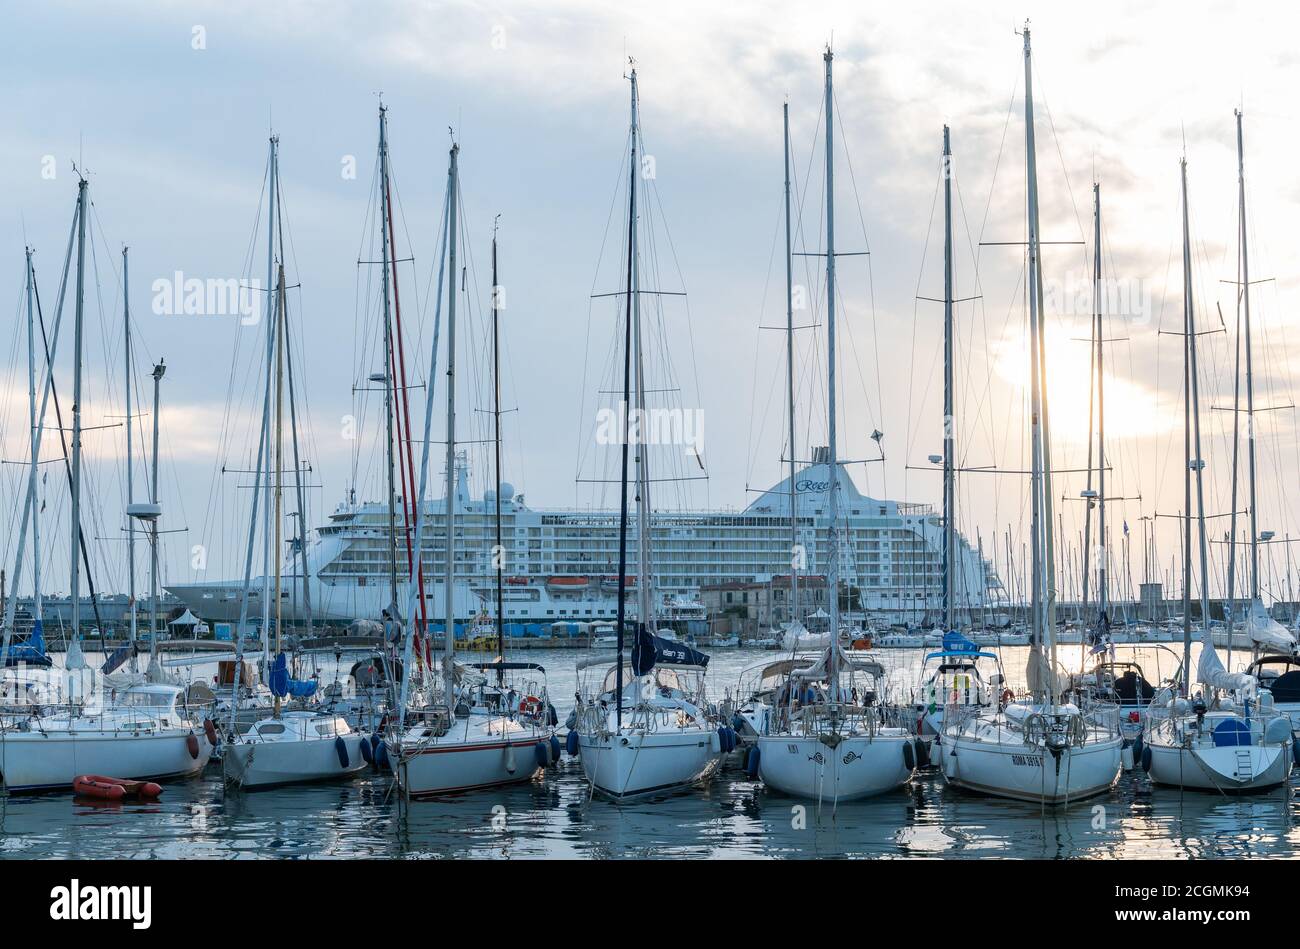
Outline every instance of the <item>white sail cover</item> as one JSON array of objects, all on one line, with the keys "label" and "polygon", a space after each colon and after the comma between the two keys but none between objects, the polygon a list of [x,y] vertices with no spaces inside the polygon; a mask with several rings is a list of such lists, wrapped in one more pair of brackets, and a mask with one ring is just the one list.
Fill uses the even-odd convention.
[{"label": "white sail cover", "polygon": [[1026,669],[1026,681],[1029,691],[1037,695],[1053,692],[1060,694],[1067,684],[1067,677],[1052,670],[1050,661],[1041,646],[1035,645],[1030,647]]},{"label": "white sail cover", "polygon": [[1258,645],[1290,654],[1296,651],[1297,643],[1292,633],[1279,623],[1272,619],[1261,601],[1255,599],[1252,603],[1246,619],[1246,629],[1252,641]]},{"label": "white sail cover", "polygon": [[1250,691],[1256,688],[1257,682],[1254,677],[1243,673],[1231,673],[1223,665],[1212,642],[1207,625],[1203,626],[1201,632],[1202,648],[1198,662],[1197,673],[1197,680],[1206,687],[1228,691],[1238,690]]},{"label": "white sail cover", "polygon": [[811,650],[823,649],[830,645],[830,634],[812,633],[799,621],[795,620],[787,626],[783,639],[783,648],[788,651]]}]

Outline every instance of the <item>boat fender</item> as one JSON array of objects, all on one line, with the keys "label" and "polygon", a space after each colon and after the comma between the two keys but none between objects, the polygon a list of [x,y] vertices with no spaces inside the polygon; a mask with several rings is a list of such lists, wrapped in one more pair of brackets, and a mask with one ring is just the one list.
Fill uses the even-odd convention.
[{"label": "boat fender", "polygon": [[204,733],[210,745],[215,749],[218,744],[219,740],[216,727],[211,718],[206,718],[204,722]]},{"label": "boat fender", "polygon": [[1149,773],[1151,768],[1152,758],[1152,752],[1150,746],[1144,744],[1141,753],[1141,762],[1143,770]]},{"label": "boat fender", "polygon": [[[722,752],[721,736],[719,732],[715,731],[710,734],[710,751],[714,754],[718,754]],[[627,745],[627,741],[624,737],[623,744]]]},{"label": "boat fender", "polygon": [[1132,740],[1133,756],[1133,760],[1137,765],[1141,765],[1144,743],[1142,734],[1138,733]]},{"label": "boat fender", "polygon": [[547,703],[548,714],[547,719],[549,726],[553,728],[558,724],[558,714],[553,704]]},{"label": "boat fender", "polygon": [[1292,738],[1291,729],[1291,724],[1288,717],[1279,717],[1271,720],[1265,730],[1264,739],[1264,744],[1285,744],[1288,738]]},{"label": "boat fender", "polygon": [[350,763],[347,744],[342,736],[336,736],[335,746],[340,765],[343,769],[347,769]]},{"label": "boat fender", "polygon": [[754,746],[749,749],[746,761],[746,773],[750,780],[754,780],[758,777],[761,752],[759,746]]},{"label": "boat fender", "polygon": [[544,768],[549,765],[549,755],[550,751],[549,744],[545,742],[538,742],[534,747],[535,760],[538,766]]},{"label": "boat fender", "polygon": [[365,763],[373,766],[375,762],[371,742],[363,736],[360,742],[360,753]]},{"label": "boat fender", "polygon": [[191,731],[186,739],[186,747],[192,759],[198,759],[200,752],[200,748],[197,736]]},{"label": "boat fender", "polygon": [[562,754],[562,746],[558,737],[552,734],[549,741],[551,752],[552,764],[559,764]]},{"label": "boat fender", "polygon": [[912,742],[905,742],[902,747],[902,754],[905,767],[909,772],[915,769],[916,757],[914,748]]},{"label": "boat fender", "polygon": [[924,768],[930,766],[930,750],[928,742],[918,738],[915,741],[914,749],[917,768]]},{"label": "boat fender", "polygon": [[374,749],[375,765],[382,770],[388,770],[390,766],[386,742],[380,739]]},{"label": "boat fender", "polygon": [[578,757],[580,753],[580,742],[578,734],[575,730],[570,730],[566,736],[565,747],[568,754],[572,757]]},{"label": "boat fender", "polygon": [[136,792],[137,796],[141,798],[157,798],[162,794],[163,789],[159,784],[152,782],[145,782],[139,786]]},{"label": "boat fender", "polygon": [[738,711],[733,714],[731,720],[732,727],[738,732],[744,728],[744,720]]},{"label": "boat fender", "polygon": [[721,726],[717,729],[717,733],[719,740],[719,751],[724,754],[728,753],[731,749],[727,737],[727,731],[725,726]]},{"label": "boat fender", "polygon": [[1300,766],[1300,737],[1293,738],[1292,758],[1293,766]]}]

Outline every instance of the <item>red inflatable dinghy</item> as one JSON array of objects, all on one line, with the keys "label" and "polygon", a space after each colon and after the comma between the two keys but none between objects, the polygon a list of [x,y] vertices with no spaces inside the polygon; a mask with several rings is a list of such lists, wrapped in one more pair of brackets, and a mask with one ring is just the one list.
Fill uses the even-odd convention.
[{"label": "red inflatable dinghy", "polygon": [[96,775],[83,775],[76,778],[73,784],[74,792],[85,796],[96,797],[108,800],[120,800],[125,797],[156,798],[162,793],[162,787],[156,783],[121,779]]}]

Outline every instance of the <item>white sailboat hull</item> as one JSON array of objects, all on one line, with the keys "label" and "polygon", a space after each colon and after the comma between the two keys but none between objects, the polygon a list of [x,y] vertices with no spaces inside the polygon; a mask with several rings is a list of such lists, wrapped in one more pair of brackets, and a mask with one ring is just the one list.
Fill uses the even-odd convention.
[{"label": "white sailboat hull", "polygon": [[1145,747],[1150,749],[1149,778],[1156,784],[1201,790],[1235,792],[1264,790],[1287,782],[1291,766],[1291,747],[1285,744],[1186,748],[1177,746],[1149,743]]},{"label": "white sailboat hull", "polygon": [[341,764],[334,737],[274,742],[238,742],[230,744],[223,750],[222,763],[226,780],[246,790],[344,778],[357,774],[367,766],[359,748],[365,736],[355,734],[341,736],[346,748],[348,765]]},{"label": "white sailboat hull", "polygon": [[718,765],[721,756],[715,749],[716,732],[705,729],[689,729],[643,732],[625,729],[606,735],[580,735],[580,759],[587,778],[597,793],[616,800],[668,793],[698,784],[710,776]]},{"label": "white sailboat hull", "polygon": [[97,732],[80,731],[75,734],[37,731],[9,732],[0,743],[0,783],[11,793],[51,790],[71,790],[74,779],[80,775],[95,774],[131,780],[161,780],[187,777],[200,773],[207,763],[213,750],[201,730],[196,731],[198,756],[191,756],[188,746],[189,731],[171,730],[163,733]]},{"label": "white sailboat hull", "polygon": [[878,734],[874,736],[844,737],[832,748],[825,740],[828,736],[763,736],[758,739],[760,776],[765,785],[784,794],[813,800],[833,802],[853,800],[887,792],[905,784],[913,773],[904,749],[912,746],[912,737],[899,728],[897,734]]},{"label": "white sailboat hull", "polygon": [[539,742],[549,742],[549,734],[495,719],[485,722],[472,722],[468,725],[454,725],[447,734],[429,741],[411,742],[394,760],[395,777],[404,794],[412,799],[464,792],[531,781],[541,769],[535,750]]},{"label": "white sailboat hull", "polygon": [[1122,739],[1118,737],[1064,749],[1058,757],[1038,745],[974,741],[945,734],[937,748],[947,784],[964,789],[1001,797],[1053,805],[1079,800],[1105,792],[1113,785],[1120,773]]}]

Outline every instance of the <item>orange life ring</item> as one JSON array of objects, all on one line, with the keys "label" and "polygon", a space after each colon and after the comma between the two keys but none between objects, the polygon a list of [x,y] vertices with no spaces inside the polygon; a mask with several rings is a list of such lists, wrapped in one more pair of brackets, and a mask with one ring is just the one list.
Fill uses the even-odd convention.
[{"label": "orange life ring", "polygon": [[530,717],[536,717],[540,716],[543,710],[543,704],[539,698],[530,695],[526,697],[520,702],[519,709],[520,713]]}]

